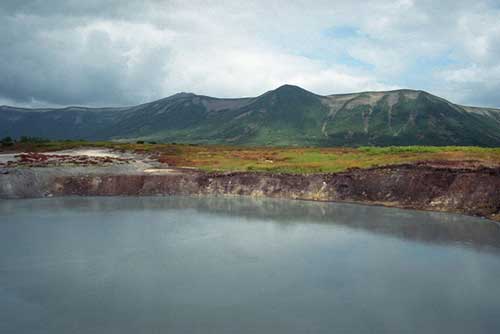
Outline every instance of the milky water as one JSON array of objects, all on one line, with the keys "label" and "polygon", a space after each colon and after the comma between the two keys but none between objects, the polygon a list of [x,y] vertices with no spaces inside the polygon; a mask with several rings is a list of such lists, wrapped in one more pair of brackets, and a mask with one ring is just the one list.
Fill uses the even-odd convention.
[{"label": "milky water", "polygon": [[0,333],[500,333],[500,226],[490,221],[456,215],[410,211],[355,205],[274,200],[172,197],[168,198],[77,198],[0,201]]}]

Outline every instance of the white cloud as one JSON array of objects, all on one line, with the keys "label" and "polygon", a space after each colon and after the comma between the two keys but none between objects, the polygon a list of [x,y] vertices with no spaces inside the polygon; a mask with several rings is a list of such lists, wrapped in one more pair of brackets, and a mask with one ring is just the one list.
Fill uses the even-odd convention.
[{"label": "white cloud", "polygon": [[[182,91],[218,96],[256,95],[285,83],[295,84],[321,94],[405,87],[428,90],[458,102],[494,105],[500,106],[500,97],[494,92],[500,79],[500,42],[500,9],[487,0],[480,0],[472,4],[467,0],[447,1],[414,0],[356,2],[348,1],[158,1],[110,1],[105,6],[98,2],[55,1],[42,6],[39,1],[0,3],[0,36],[7,46],[0,49],[0,76],[9,79],[0,83],[0,97],[18,104],[70,104],[115,105],[139,103]],[[325,31],[337,27],[351,27],[357,31],[357,35],[347,37],[329,36]]]}]

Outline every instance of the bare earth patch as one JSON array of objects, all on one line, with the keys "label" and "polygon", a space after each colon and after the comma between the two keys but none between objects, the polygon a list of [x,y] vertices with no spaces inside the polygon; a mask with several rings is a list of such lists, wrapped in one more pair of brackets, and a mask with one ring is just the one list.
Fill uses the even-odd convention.
[{"label": "bare earth patch", "polygon": [[65,166],[102,166],[114,164],[122,164],[127,163],[132,159],[126,155],[128,154],[122,154],[106,149],[74,149],[47,153],[27,152],[16,154],[0,154],[0,167],[42,167]]}]

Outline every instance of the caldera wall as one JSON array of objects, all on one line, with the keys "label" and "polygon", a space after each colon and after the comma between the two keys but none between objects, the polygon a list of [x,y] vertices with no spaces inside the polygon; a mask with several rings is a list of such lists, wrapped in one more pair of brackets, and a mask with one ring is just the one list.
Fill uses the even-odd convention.
[{"label": "caldera wall", "polygon": [[97,172],[60,170],[56,171],[48,168],[19,169],[0,175],[0,198],[17,198],[59,196],[137,196],[164,195],[238,195],[310,200],[355,202],[418,209],[454,212],[481,216],[500,220],[500,168],[453,168],[415,164],[353,170],[334,174],[296,175],[246,172],[214,173],[178,169],[166,173],[126,172],[111,172],[104,169]]}]

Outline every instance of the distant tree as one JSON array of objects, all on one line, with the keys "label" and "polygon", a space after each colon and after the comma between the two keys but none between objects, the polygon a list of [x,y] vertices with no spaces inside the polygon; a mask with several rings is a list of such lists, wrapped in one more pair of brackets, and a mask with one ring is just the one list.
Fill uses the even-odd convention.
[{"label": "distant tree", "polygon": [[21,136],[19,140],[22,143],[43,143],[50,142],[50,140],[44,138],[25,136]]},{"label": "distant tree", "polygon": [[6,137],[5,137],[0,140],[0,144],[3,146],[12,146],[14,143],[13,139],[9,136],[8,136]]},{"label": "distant tree", "polygon": [[144,144],[144,141],[140,140],[135,142],[137,143],[135,144]]}]

